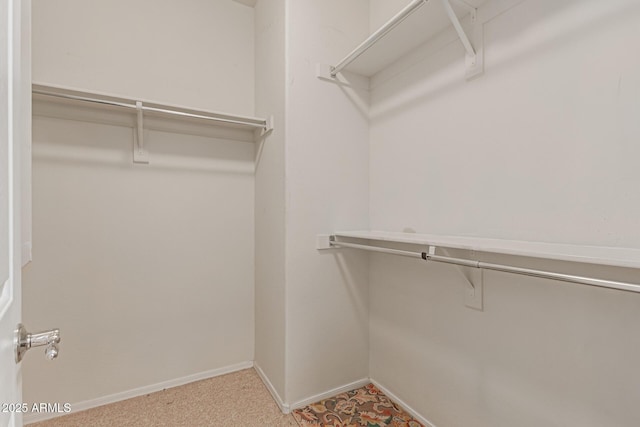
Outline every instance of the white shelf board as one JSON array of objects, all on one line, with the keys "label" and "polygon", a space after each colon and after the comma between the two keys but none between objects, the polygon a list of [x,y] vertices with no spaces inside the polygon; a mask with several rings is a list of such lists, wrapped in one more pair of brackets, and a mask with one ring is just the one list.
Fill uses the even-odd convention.
[{"label": "white shelf board", "polygon": [[[430,0],[394,28],[375,44],[345,68],[346,71],[352,72],[363,76],[370,77],[393,63],[400,58],[424,43],[452,25],[440,0]],[[461,6],[459,2],[452,0],[451,4],[459,19],[469,14],[469,8]],[[486,1],[483,0],[466,0],[465,3],[477,8]],[[351,52],[352,48],[345,55]]]},{"label": "white shelf board", "polygon": [[[102,101],[119,103],[129,105],[135,105],[136,101],[142,101],[144,106],[161,110],[169,110],[173,112],[146,110],[144,113],[145,117],[209,126],[229,128],[241,131],[252,132],[259,126],[268,123],[266,119],[205,110],[201,110],[144,100],[136,100],[119,96],[97,92],[92,92],[35,82],[31,85],[34,92],[32,100],[42,103],[59,105],[65,107],[80,107],[86,111],[98,111],[121,112],[135,116],[136,110],[131,108],[103,104],[40,94],[35,92],[45,92],[55,95],[67,95],[86,98],[97,99]],[[248,123],[227,123],[223,120],[240,121]]]},{"label": "white shelf board", "polygon": [[629,248],[587,246],[552,243],[506,240],[485,238],[449,236],[379,231],[346,231],[333,233],[336,237],[372,240],[428,246],[430,245],[440,247],[531,257],[612,266],[634,268],[640,268],[640,249]]}]

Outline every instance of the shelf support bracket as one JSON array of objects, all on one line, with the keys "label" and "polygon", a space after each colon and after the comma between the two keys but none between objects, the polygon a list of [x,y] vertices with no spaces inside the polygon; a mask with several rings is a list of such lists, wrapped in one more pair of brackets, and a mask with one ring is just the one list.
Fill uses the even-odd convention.
[{"label": "shelf support bracket", "polygon": [[484,69],[483,40],[483,25],[478,22],[477,12],[477,8],[470,8],[468,4],[463,2],[462,3],[466,8],[470,9],[471,21],[473,28],[473,43],[465,31],[460,21],[451,5],[450,0],[442,0],[443,5],[447,14],[455,29],[466,51],[466,56],[465,60],[466,66],[466,78],[469,79],[482,73]]},{"label": "shelf support bracket", "polygon": [[142,102],[136,101],[137,116],[137,120],[136,135],[133,150],[133,159],[134,163],[149,164],[149,155],[148,150],[145,150],[144,145],[144,128],[143,107]]},{"label": "shelf support bracket", "polygon": [[[464,280],[467,285],[465,291],[465,306],[481,311],[483,310],[483,269],[479,268],[474,268],[454,265],[456,270]],[[429,246],[428,253],[431,256],[435,255],[436,250],[436,246]],[[442,252],[447,256],[452,257],[447,249],[441,248]]]}]

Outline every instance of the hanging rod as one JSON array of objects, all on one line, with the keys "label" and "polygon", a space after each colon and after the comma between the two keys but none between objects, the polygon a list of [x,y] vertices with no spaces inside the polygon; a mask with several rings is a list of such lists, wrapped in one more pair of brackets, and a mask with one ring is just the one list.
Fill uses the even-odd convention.
[{"label": "hanging rod", "polygon": [[332,66],[330,70],[330,76],[335,78],[337,74],[365,52],[394,28],[407,18],[414,12],[427,3],[430,0],[414,0],[399,12],[384,25],[371,35],[350,53],[340,62],[336,66]]},{"label": "hanging rod", "polygon": [[416,258],[422,259],[422,253],[418,252],[414,252],[380,247],[343,242],[330,241],[330,246],[338,246],[357,249],[360,249],[374,252],[385,253],[401,256]]},{"label": "hanging rod", "polygon": [[219,116],[191,113],[167,108],[161,108],[142,105],[141,107],[137,106],[135,102],[132,104],[110,100],[89,97],[65,93],[48,91],[39,89],[33,89],[32,93],[35,94],[73,100],[132,109],[152,112],[175,115],[182,117],[191,118],[214,121],[220,123],[233,124],[268,130],[268,124],[266,120],[262,119],[253,119],[245,120],[241,118],[230,118]]},{"label": "hanging rod", "polygon": [[430,252],[413,252],[359,244],[330,240],[330,246],[335,247],[341,247],[358,249],[415,258],[420,258],[424,260],[457,265],[459,266],[490,270],[555,280],[572,283],[620,290],[640,293],[640,284],[629,283],[579,276],[565,274],[510,266],[445,256],[435,255],[434,251],[435,247],[430,245]]}]

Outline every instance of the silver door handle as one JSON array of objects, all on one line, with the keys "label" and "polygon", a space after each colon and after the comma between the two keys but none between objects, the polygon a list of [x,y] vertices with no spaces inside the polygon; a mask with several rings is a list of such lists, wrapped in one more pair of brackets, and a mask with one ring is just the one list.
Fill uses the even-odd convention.
[{"label": "silver door handle", "polygon": [[20,362],[28,350],[33,347],[39,347],[46,346],[45,352],[46,359],[53,360],[58,357],[59,349],[58,345],[61,340],[59,328],[32,334],[27,332],[26,328],[21,324],[19,324],[16,331],[15,344],[15,357],[16,363]]}]

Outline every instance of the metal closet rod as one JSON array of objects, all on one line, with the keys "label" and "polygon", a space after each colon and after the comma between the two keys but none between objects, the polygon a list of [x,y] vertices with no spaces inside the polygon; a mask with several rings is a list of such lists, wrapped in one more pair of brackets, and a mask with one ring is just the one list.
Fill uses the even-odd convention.
[{"label": "metal closet rod", "polygon": [[[266,120],[258,123],[250,121],[246,121],[238,119],[231,119],[220,117],[210,116],[186,112],[164,108],[150,107],[142,105],[142,110],[145,111],[169,114],[190,118],[209,120],[224,123],[235,124],[264,129],[268,128]],[[120,102],[69,94],[46,91],[47,90],[34,89],[31,93],[42,95],[87,102],[105,105],[127,108],[135,110],[138,108],[135,103],[131,104]]]},{"label": "metal closet rod", "polygon": [[422,6],[426,4],[429,0],[414,0],[398,13],[357,47],[335,66],[331,67],[330,73],[331,77],[336,77],[337,74],[352,62],[374,45],[389,32]]},{"label": "metal closet rod", "polygon": [[358,244],[345,242],[331,241],[330,246],[339,247],[351,248],[415,258],[419,258],[424,260],[482,269],[498,271],[555,280],[572,283],[640,293],[640,284],[629,283],[558,273],[541,270],[536,270],[471,260],[437,255],[426,252],[415,252]]}]

